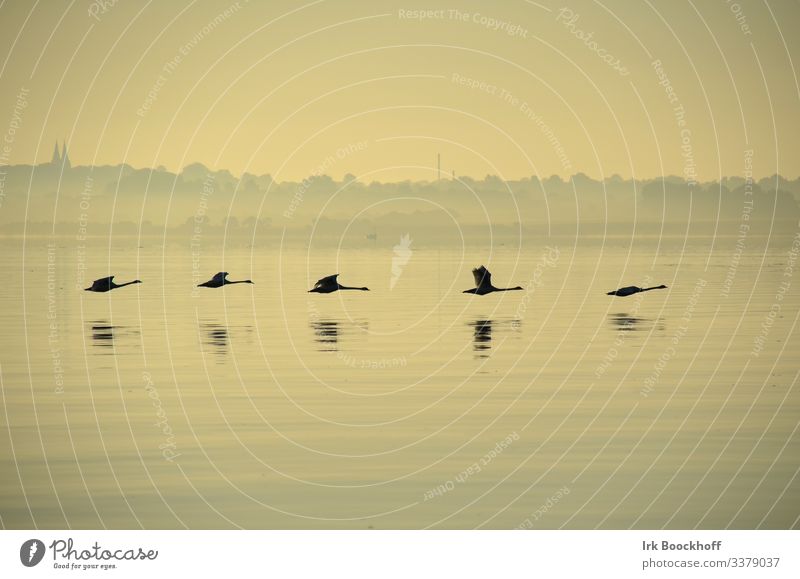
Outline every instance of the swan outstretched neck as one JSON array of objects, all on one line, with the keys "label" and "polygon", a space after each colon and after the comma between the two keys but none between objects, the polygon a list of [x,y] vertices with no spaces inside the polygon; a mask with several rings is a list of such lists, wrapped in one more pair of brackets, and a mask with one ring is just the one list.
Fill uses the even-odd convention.
[{"label": "swan outstretched neck", "polygon": [[624,297],[638,293],[652,290],[661,289],[667,289],[667,285],[661,285],[659,286],[650,287],[646,288],[642,288],[635,286],[629,286],[612,291],[607,293],[607,295],[612,295],[620,297]]},{"label": "swan outstretched neck", "polygon": [[340,290],[347,290],[370,291],[368,287],[354,287],[344,286],[338,283],[337,279],[339,274],[336,274],[319,279],[312,289],[308,290],[308,293],[331,293]]},{"label": "swan outstretched neck", "polygon": [[244,280],[232,281],[227,279],[228,272],[218,272],[208,281],[200,284],[196,287],[201,287],[216,288],[221,287],[225,285],[237,284],[242,283],[253,284],[252,280]]},{"label": "swan outstretched neck", "polygon": [[509,288],[500,288],[494,287],[491,283],[491,274],[483,265],[472,270],[476,286],[476,287],[462,292],[478,295],[483,295],[494,292],[523,290],[522,286],[517,286]]},{"label": "swan outstretched neck", "polygon": [[121,284],[117,284],[113,282],[114,276],[110,276],[108,277],[99,279],[94,281],[91,287],[85,288],[85,291],[97,292],[98,293],[106,292],[129,285],[143,283],[139,280],[135,280]]}]

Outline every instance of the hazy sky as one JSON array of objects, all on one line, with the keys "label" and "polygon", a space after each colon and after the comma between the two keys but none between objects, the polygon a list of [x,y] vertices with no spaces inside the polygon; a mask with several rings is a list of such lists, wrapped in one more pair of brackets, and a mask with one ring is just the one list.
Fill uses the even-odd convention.
[{"label": "hazy sky", "polygon": [[651,177],[671,173],[705,180],[746,173],[751,161],[755,178],[780,173],[792,178],[798,175],[800,92],[792,61],[800,62],[800,41],[791,26],[800,22],[798,2],[715,1],[673,2],[510,0],[502,2],[280,1],[112,2],[11,0],[0,6],[0,43],[5,58],[1,67],[0,128],[7,146],[2,163],[42,162],[50,159],[54,141],[68,137],[72,164],[130,164],[139,167],[164,165],[173,171],[195,161],[234,172],[270,173],[278,179],[298,179],[320,170],[337,178],[348,172],[367,180],[429,179],[435,176],[436,154],[441,153],[443,171],[479,177],[491,172],[506,178],[583,172],[591,176]]}]

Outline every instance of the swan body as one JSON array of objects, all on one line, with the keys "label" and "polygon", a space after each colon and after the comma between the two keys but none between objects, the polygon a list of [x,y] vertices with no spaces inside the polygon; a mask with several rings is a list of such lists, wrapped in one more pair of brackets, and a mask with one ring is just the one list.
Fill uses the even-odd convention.
[{"label": "swan body", "polygon": [[337,280],[339,273],[319,279],[309,293],[331,293],[340,290],[350,290],[369,291],[368,287],[350,287],[339,284]]},{"label": "swan body", "polygon": [[498,288],[492,285],[491,280],[491,274],[483,265],[472,270],[476,287],[472,289],[466,290],[462,293],[468,293],[478,295],[485,295],[493,292],[522,290],[523,288],[519,286],[508,288]]},{"label": "swan body", "polygon": [[143,283],[139,280],[136,280],[121,284],[117,284],[113,282],[114,276],[109,276],[109,277],[98,279],[94,281],[91,287],[85,288],[85,291],[88,291],[100,293],[106,292],[129,285]]},{"label": "swan body", "polygon": [[208,281],[200,284],[196,287],[218,288],[227,285],[243,283],[252,284],[254,283],[250,280],[246,280],[232,281],[227,279],[228,272],[220,272],[215,275]]},{"label": "swan body", "polygon": [[614,295],[620,297],[624,297],[638,293],[658,289],[665,289],[668,287],[665,285],[656,286],[647,288],[642,288],[635,286],[629,286],[612,291],[607,293],[607,295]]}]

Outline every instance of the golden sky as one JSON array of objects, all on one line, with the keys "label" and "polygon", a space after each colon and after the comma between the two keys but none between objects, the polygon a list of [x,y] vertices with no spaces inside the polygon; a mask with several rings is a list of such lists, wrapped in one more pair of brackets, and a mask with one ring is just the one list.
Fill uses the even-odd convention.
[{"label": "golden sky", "polygon": [[0,130],[4,132],[5,164],[49,161],[55,140],[68,139],[72,164],[118,164],[177,170],[194,161],[233,172],[269,173],[279,180],[299,180],[321,167],[336,179],[349,172],[366,181],[434,178],[437,152],[441,154],[443,171],[478,177],[489,173],[512,179],[533,175],[652,177],[671,173],[705,181],[745,173],[751,150],[753,175],[798,177],[800,91],[793,63],[800,62],[800,41],[790,27],[800,23],[800,4],[795,2],[657,1],[478,2],[314,1],[229,2],[39,1],[11,0],[0,6],[0,42],[5,58],[0,69]]}]

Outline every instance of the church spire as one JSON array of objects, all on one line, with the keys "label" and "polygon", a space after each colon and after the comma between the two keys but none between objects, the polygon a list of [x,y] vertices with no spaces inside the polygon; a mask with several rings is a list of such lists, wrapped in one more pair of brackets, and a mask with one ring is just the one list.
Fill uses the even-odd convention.
[{"label": "church spire", "polygon": [[51,164],[56,165],[57,165],[61,163],[61,159],[59,153],[58,145],[56,140],[54,146],[53,155],[51,160]]},{"label": "church spire", "polygon": [[71,166],[67,151],[66,142],[64,139],[63,144],[62,153],[62,157],[61,159],[64,166],[67,169],[71,168]]}]

